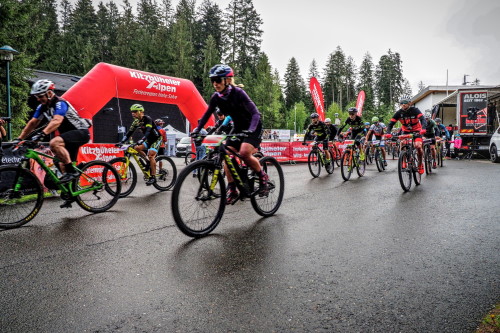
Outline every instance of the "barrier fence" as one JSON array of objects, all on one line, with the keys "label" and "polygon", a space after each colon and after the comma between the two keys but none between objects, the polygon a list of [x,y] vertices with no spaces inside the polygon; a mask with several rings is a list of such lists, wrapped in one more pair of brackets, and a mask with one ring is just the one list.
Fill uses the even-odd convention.
[{"label": "barrier fence", "polygon": [[[280,162],[284,163],[289,162],[307,162],[308,155],[311,149],[310,145],[311,141],[308,141],[308,145],[302,145],[302,142],[267,142],[265,141],[261,143],[261,149],[264,155],[274,157]],[[99,144],[95,143],[85,145],[80,148],[77,159],[77,163],[98,160],[109,161],[114,158],[124,156],[124,152],[113,144]],[[17,164],[21,161],[21,156],[11,152],[10,148],[3,150],[3,154],[0,159],[0,165]],[[43,183],[45,175],[45,171],[35,162],[31,161],[31,169]],[[36,149],[47,154],[52,154],[47,146]],[[337,142],[337,146],[342,150],[345,146],[344,144]]]}]

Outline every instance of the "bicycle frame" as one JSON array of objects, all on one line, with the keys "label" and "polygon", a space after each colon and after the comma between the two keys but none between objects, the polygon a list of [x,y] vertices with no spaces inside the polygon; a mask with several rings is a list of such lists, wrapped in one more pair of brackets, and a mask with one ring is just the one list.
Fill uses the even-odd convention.
[{"label": "bicycle frame", "polygon": [[[97,184],[97,185],[75,191],[73,189],[72,182],[68,183],[61,183],[58,177],[53,171],[39,156],[43,156],[47,158],[52,159],[54,164],[59,162],[58,158],[53,156],[48,155],[28,148],[24,154],[25,157],[21,160],[20,166],[25,169],[29,169],[28,163],[30,159],[35,160],[50,177],[55,184],[61,192],[62,196],[66,194],[72,197],[75,197],[87,192],[102,188],[103,184]],[[19,190],[23,180],[19,175],[15,182],[16,184],[14,190],[17,191]],[[77,171],[81,172],[81,170],[76,166],[74,166]],[[86,175],[84,175],[89,180],[91,179]]]},{"label": "bicycle frame", "polygon": [[320,155],[320,162],[323,167],[326,163],[326,155],[324,149],[323,149],[319,146],[319,142],[317,141],[313,141],[312,148],[313,151],[317,151],[316,150],[320,152],[319,157]]},{"label": "bicycle frame", "polygon": [[[139,158],[140,152],[135,149],[131,146],[129,144],[124,151],[124,156],[126,160],[126,164],[124,170],[127,170],[129,166],[130,162],[130,156],[132,156],[136,162],[142,172],[145,176],[150,177],[150,169],[146,169],[140,161],[140,156]],[[147,163],[149,163],[149,160],[147,160]]]},{"label": "bicycle frame", "polygon": [[[232,159],[226,148],[226,144],[223,143],[228,136],[237,137],[243,135],[236,135],[232,135],[224,136],[215,146],[213,150],[217,152],[214,156],[213,161],[217,167],[212,178],[210,186],[210,190],[212,191],[215,189],[218,179],[221,174],[222,167],[222,161],[225,161],[229,171],[233,177],[234,180],[237,187],[245,197],[250,197],[257,193],[258,190],[252,191],[248,180],[244,180],[240,177],[240,173],[237,171],[241,171],[240,164],[236,159],[242,160],[241,154],[240,156],[236,151],[231,151]],[[207,173],[207,170],[203,171]]]}]

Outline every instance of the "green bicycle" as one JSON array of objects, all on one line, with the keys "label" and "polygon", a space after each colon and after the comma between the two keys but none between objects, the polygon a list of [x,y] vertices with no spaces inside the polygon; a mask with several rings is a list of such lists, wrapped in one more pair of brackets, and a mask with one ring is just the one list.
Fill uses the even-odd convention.
[{"label": "green bicycle", "polygon": [[[45,194],[41,183],[37,176],[30,169],[30,160],[35,160],[46,173],[44,183],[47,188],[57,191],[65,202],[60,208],[70,208],[73,201],[85,210],[94,213],[98,213],[106,211],[113,207],[119,198],[122,183],[116,181],[119,177],[118,172],[108,163],[96,160],[91,162],[78,164],[75,168],[80,174],[75,180],[67,183],[60,183],[55,170],[59,164],[58,158],[33,150],[39,145],[35,141],[22,141],[12,150],[21,153],[23,157],[18,165],[0,166],[0,228],[8,229],[20,227],[33,219],[41,209]],[[52,161],[54,170],[43,161],[42,156]]]},{"label": "green bicycle", "polygon": [[360,150],[356,144],[355,145],[355,140],[345,140],[346,147],[342,156],[341,163],[341,171],[342,177],[345,181],[349,180],[354,169],[356,168],[358,176],[361,177],[364,175],[366,167],[366,161],[360,159]]}]

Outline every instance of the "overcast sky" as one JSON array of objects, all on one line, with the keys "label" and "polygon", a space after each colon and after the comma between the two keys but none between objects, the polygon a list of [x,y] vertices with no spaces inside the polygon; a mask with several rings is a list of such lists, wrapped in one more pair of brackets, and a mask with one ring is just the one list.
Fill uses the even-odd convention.
[{"label": "overcast sky", "polygon": [[[295,56],[305,79],[311,63],[315,59],[322,73],[329,55],[340,45],[347,57],[351,55],[359,67],[366,52],[371,54],[374,64],[389,50],[400,53],[403,63],[404,76],[409,80],[415,95],[420,80],[426,85],[446,85],[447,71],[449,85],[458,85],[462,83],[464,74],[469,74],[468,81],[478,78],[482,84],[500,85],[500,0],[359,0],[355,1],[335,0],[253,0],[254,5],[264,22],[262,49],[269,57],[272,66],[278,70],[282,79],[289,60]],[[227,7],[229,0],[215,0],[223,10]],[[135,9],[137,0],[130,0]],[[173,0],[173,4],[177,6],[178,0]],[[198,6],[202,0],[197,0]]]}]

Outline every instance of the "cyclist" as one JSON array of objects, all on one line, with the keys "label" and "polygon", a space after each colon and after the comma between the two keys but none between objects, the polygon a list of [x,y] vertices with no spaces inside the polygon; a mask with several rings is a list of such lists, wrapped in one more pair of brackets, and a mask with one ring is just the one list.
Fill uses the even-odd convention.
[{"label": "cyclist", "polygon": [[403,96],[400,100],[400,109],[394,114],[387,127],[387,132],[390,133],[394,125],[399,121],[402,126],[402,134],[414,134],[414,144],[417,151],[418,159],[418,172],[423,175],[424,171],[424,166],[422,162],[423,153],[421,131],[426,128],[426,121],[424,116],[419,109],[411,105],[411,97],[407,96]]},{"label": "cyclist", "polygon": [[336,139],[338,132],[339,134],[337,127],[333,124],[332,123],[330,118],[326,118],[325,120],[325,124],[328,128],[329,132],[329,138],[333,145],[333,150],[335,151],[335,155],[340,157],[340,153],[336,144],[336,142],[335,137]]},{"label": "cyclist", "polygon": [[450,145],[451,136],[449,132],[446,127],[446,126],[443,125],[441,120],[440,118],[436,118],[435,121],[437,125],[438,130],[438,134],[435,135],[437,135],[443,138],[443,139],[446,138],[446,140],[445,145],[447,150],[446,159],[450,159],[451,157],[448,156],[448,155],[450,151]]},{"label": "cyclist", "polygon": [[165,155],[165,150],[167,143],[167,137],[166,130],[163,128],[165,123],[162,119],[156,119],[154,122],[155,125],[162,138],[160,146],[158,150],[158,155]]},{"label": "cyclist", "polygon": [[431,112],[425,112],[426,123],[427,122],[423,136],[428,139],[431,139],[431,143],[430,145],[433,162],[432,168],[435,169],[437,168],[436,155],[436,147],[435,149],[436,141],[436,134],[438,133],[438,129],[437,125],[435,121],[431,119]]},{"label": "cyclist", "polygon": [[[150,177],[145,184],[149,186],[156,182],[156,161],[155,159],[162,141],[163,140],[162,136],[156,126],[154,125],[151,117],[144,114],[145,108],[140,104],[133,104],[130,108],[134,120],[131,125],[129,130],[119,143],[120,144],[126,143],[138,127],[143,132],[143,136],[136,144],[135,149],[144,157],[148,158],[150,163]],[[147,150],[147,157],[146,155],[145,150]]]},{"label": "cyclist", "polygon": [[384,123],[380,122],[378,117],[374,116],[372,119],[372,125],[370,126],[366,136],[366,142],[370,142],[372,138],[373,134],[377,140],[381,141],[380,142],[380,147],[382,154],[384,166],[387,166],[386,157],[385,144],[383,138],[384,133],[387,127]]},{"label": "cyclist", "polygon": [[[61,163],[61,169],[64,173],[59,180],[63,183],[68,182],[79,176],[72,163],[76,161],[79,148],[90,140],[90,136],[89,129],[91,125],[90,120],[85,119],[80,117],[77,112],[69,102],[58,96],[54,93],[55,85],[51,80],[38,80],[33,84],[30,94],[35,96],[39,104],[32,118],[28,122],[22,131],[20,135],[13,143],[17,143],[31,135],[31,140],[36,141],[44,141],[52,133],[57,130],[59,135],[52,138],[49,143],[51,151],[58,157]],[[44,119],[48,121],[48,124],[40,130],[32,134],[32,131],[36,129]]]},{"label": "cyclist", "polygon": [[220,110],[217,110],[216,113],[217,118],[218,118],[214,126],[207,128],[207,133],[210,134],[214,133],[217,134],[223,133],[228,134],[233,130],[233,124],[231,116],[227,116],[223,114]]},{"label": "cyclist", "polygon": [[[254,103],[243,89],[235,85],[233,69],[229,66],[224,64],[219,64],[214,66],[210,69],[209,76],[215,91],[211,98],[207,109],[205,113],[199,121],[197,127],[193,130],[192,135],[197,135],[217,108],[226,116],[231,116],[234,126],[234,133],[245,133],[248,135],[240,140],[228,139],[226,145],[232,149],[236,150],[248,166],[258,174],[259,178],[259,196],[267,196],[269,193],[268,176],[261,167],[259,160],[252,155],[256,148],[258,148],[262,140],[262,127],[261,114]],[[238,195],[236,185],[232,176],[225,165],[226,174],[228,178],[228,190],[226,201],[229,205],[237,201]]]},{"label": "cyclist", "polygon": [[364,125],[364,134],[366,135],[368,132],[370,128],[371,124],[370,122],[365,122]]},{"label": "cyclist", "polygon": [[325,153],[326,157],[326,163],[327,165],[331,163],[331,159],[328,147],[329,136],[330,132],[328,126],[323,122],[319,120],[319,113],[313,113],[310,115],[311,121],[306,130],[306,135],[304,136],[303,145],[306,145],[306,140],[309,135],[316,136],[314,140],[318,142],[323,141],[323,149]]},{"label": "cyclist", "polygon": [[362,119],[358,114],[357,108],[352,107],[348,109],[349,117],[345,121],[345,122],[339,130],[340,133],[347,125],[350,125],[350,139],[355,140],[355,144],[357,145],[360,151],[360,160],[364,160],[365,158],[363,140],[364,142],[364,125]]}]

